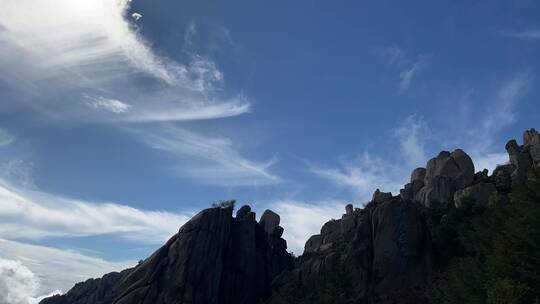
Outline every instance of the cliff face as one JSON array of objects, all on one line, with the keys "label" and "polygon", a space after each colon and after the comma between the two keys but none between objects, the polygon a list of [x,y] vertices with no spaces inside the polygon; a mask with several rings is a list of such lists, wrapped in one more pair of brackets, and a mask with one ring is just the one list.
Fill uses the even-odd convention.
[{"label": "cliff face", "polygon": [[[435,251],[426,214],[435,202],[453,202],[457,210],[472,202],[478,205],[487,205],[493,196],[506,197],[513,188],[526,180],[528,171],[534,167],[540,168],[540,134],[533,129],[525,132],[523,146],[511,139],[506,146],[510,162],[495,169],[491,176],[485,170],[476,173],[471,159],[463,150],[443,151],[426,163],[426,168],[415,168],[410,179],[397,196],[376,190],[371,200],[362,209],[347,205],[341,219],[329,221],[322,226],[320,234],[314,235],[306,242],[304,254],[294,261],[286,251],[286,242],[282,239],[283,229],[279,225],[279,216],[267,209],[258,224],[248,205],[241,207],[233,219],[232,208],[213,208],[202,211],[182,227],[178,233],[150,257],[134,268],[78,284],[65,295],[44,299],[41,304],[62,304],[205,303],[330,303],[426,303],[425,290],[435,274],[433,261],[444,247]],[[331,298],[324,298],[326,289],[335,292]]]},{"label": "cliff face", "polygon": [[273,233],[267,233],[263,226],[255,221],[255,215],[245,206],[238,211],[236,219],[232,217],[232,207],[219,207],[203,210],[182,227],[176,235],[150,257],[135,267],[122,272],[109,274],[100,279],[94,279],[78,284],[65,295],[52,297],[42,301],[43,304],[82,304],[191,303],[195,304],[218,303],[257,303],[270,295],[270,283],[275,276],[292,265],[292,259],[286,251],[286,243],[281,237],[282,230],[278,225],[280,220],[271,228]]}]

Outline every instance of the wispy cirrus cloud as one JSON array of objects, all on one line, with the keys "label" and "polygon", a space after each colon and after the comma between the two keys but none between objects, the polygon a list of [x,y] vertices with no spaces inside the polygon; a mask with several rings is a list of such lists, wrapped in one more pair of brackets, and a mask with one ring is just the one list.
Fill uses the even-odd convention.
[{"label": "wispy cirrus cloud", "polygon": [[0,129],[0,148],[11,144],[14,140],[15,139],[14,136],[7,131],[3,129]]},{"label": "wispy cirrus cloud", "polygon": [[410,86],[412,81],[417,75],[423,67],[424,63],[422,59],[419,59],[419,60],[415,62],[410,66],[401,71],[400,76],[399,74],[400,80],[400,92],[404,92],[408,90]]},{"label": "wispy cirrus cloud", "polygon": [[[471,156],[477,170],[487,169],[492,172],[497,166],[508,162],[508,156],[503,145],[497,146],[501,131],[515,123],[517,119],[516,108],[519,102],[527,93],[531,80],[530,73],[518,73],[500,84],[495,91],[485,93],[485,99],[480,108],[484,109],[481,114],[475,113],[469,113],[451,122],[452,127],[444,130],[435,130],[429,127],[423,117],[415,115],[408,116],[394,131],[399,153],[384,157],[365,151],[357,158],[341,162],[339,166],[329,167],[311,165],[310,171],[320,177],[328,180],[336,185],[350,189],[355,195],[365,201],[369,200],[371,195],[376,188],[395,193],[408,181],[409,174],[415,167],[424,166],[432,155],[427,154],[426,142],[431,141],[436,150],[431,152],[435,155],[439,150],[462,148]],[[468,93],[467,97],[458,102],[465,104],[473,102],[478,104],[478,100],[471,101]],[[450,112],[451,117],[459,114]]]},{"label": "wispy cirrus cloud", "polygon": [[13,186],[4,181],[0,181],[0,219],[3,223],[0,227],[0,238],[19,239],[42,239],[52,237],[74,237],[98,235],[108,235],[132,240],[140,243],[159,244],[165,241],[171,236],[188,220],[192,213],[188,212],[184,214],[167,212],[142,210],[116,203],[98,203],[66,198],[48,193]]},{"label": "wispy cirrus cloud", "polygon": [[412,56],[407,55],[407,54],[403,49],[396,45],[391,46],[380,49],[380,53],[385,60],[388,65],[396,67],[400,69],[399,76],[400,81],[399,84],[399,92],[402,93],[406,92],[410,87],[413,81],[421,71],[426,65],[426,59],[424,55],[420,55],[415,59],[411,59]]},{"label": "wispy cirrus cloud", "polygon": [[[95,121],[119,121],[142,122],[146,121],[208,119],[238,115],[249,111],[249,103],[240,95],[223,96],[221,88],[224,75],[209,58],[193,54],[187,62],[181,63],[154,52],[149,44],[138,32],[137,27],[125,18],[129,10],[129,0],[62,0],[58,1],[48,0],[40,1],[22,0],[3,4],[0,14],[0,65],[3,71],[0,81],[19,94],[17,100],[38,111],[54,116],[61,112],[62,118],[83,119]],[[88,113],[86,94],[104,100],[117,100],[133,111],[122,111],[121,115],[107,116],[102,112]]]},{"label": "wispy cirrus cloud", "polygon": [[393,132],[395,140],[397,154],[387,158],[384,158],[379,155],[374,155],[367,150],[363,152],[356,158],[341,161],[338,167],[324,167],[311,165],[309,169],[310,171],[321,178],[331,181],[333,184],[350,189],[362,203],[368,202],[376,188],[382,191],[390,191],[396,195],[406,182],[407,183],[411,172],[416,167],[425,165],[427,161],[425,147],[425,143],[431,136],[430,130],[422,117],[414,114],[405,118],[403,122],[399,124]]},{"label": "wispy cirrus cloud", "polygon": [[500,32],[501,35],[508,37],[527,40],[536,40],[540,39],[540,28],[534,27],[533,28],[529,28],[520,30],[505,30]]},{"label": "wispy cirrus cloud", "polygon": [[[488,95],[487,100],[484,105],[486,111],[482,111],[481,119],[474,117],[466,117],[461,124],[469,130],[463,130],[461,137],[458,139],[469,153],[474,161],[477,170],[487,169],[493,171],[497,165],[507,163],[508,161],[508,156],[503,147],[497,147],[495,144],[501,131],[515,123],[517,119],[517,115],[516,108],[521,99],[527,94],[531,80],[531,74],[524,72],[516,74],[502,83],[497,91]],[[467,98],[464,102],[470,102]]]},{"label": "wispy cirrus cloud", "polygon": [[179,173],[206,184],[225,186],[252,186],[270,184],[279,182],[280,178],[270,172],[270,167],[276,162],[275,158],[265,162],[252,161],[239,154],[233,147],[232,142],[229,138],[201,136],[188,130],[168,125],[162,125],[158,128],[145,130],[132,130],[136,135],[136,137],[152,148],[166,152],[177,157],[181,163]]},{"label": "wispy cirrus cloud", "polygon": [[338,167],[331,167],[311,166],[310,171],[317,176],[327,180],[338,186],[349,189],[361,203],[366,203],[370,200],[374,191],[378,188],[382,191],[390,191],[396,194],[406,181],[407,174],[403,166],[389,161],[379,156],[374,156],[365,150],[361,155],[350,161],[342,161]]},{"label": "wispy cirrus cloud", "polygon": [[[130,0],[45,0],[41,1],[23,0],[3,4],[0,14],[0,66],[3,72],[0,76],[0,83],[13,100],[53,120],[68,121],[75,124],[83,122],[104,123],[113,127],[137,129],[141,132],[130,133],[135,136],[148,133],[160,127],[155,125],[149,127],[150,123],[216,119],[241,115],[250,112],[251,106],[245,95],[227,93],[224,89],[224,74],[210,58],[186,50],[187,55],[182,63],[155,52],[130,18]],[[232,144],[229,140],[226,145],[221,144],[217,149],[226,156],[216,159],[217,167],[204,165],[198,169],[191,165],[186,174],[195,176],[199,180],[203,180],[205,172],[210,174],[208,184],[218,184],[216,175],[221,174],[220,180],[232,175],[232,180],[246,179],[240,185],[277,179],[265,171],[270,164],[262,164],[239,157]],[[173,140],[162,137],[168,134],[182,143],[184,151],[189,150],[186,145],[195,144],[191,149],[200,149],[197,143],[203,141],[215,143],[215,139],[191,132],[182,133],[187,138],[179,139],[180,132],[172,134],[166,129],[157,131],[161,140]],[[185,38],[188,44],[193,44],[193,37],[198,33],[193,22],[187,29]],[[257,182],[252,176],[264,177]],[[199,156],[184,152],[183,156]],[[142,22],[137,12],[137,22]]]},{"label": "wispy cirrus cloud", "polygon": [[94,97],[87,95],[84,96],[88,99],[87,104],[88,106],[95,109],[101,109],[110,112],[118,114],[127,112],[130,110],[131,106],[121,101],[114,99],[110,99],[102,97],[103,96]]},{"label": "wispy cirrus cloud", "polygon": [[428,126],[423,117],[414,114],[407,117],[395,131],[395,135],[399,144],[399,148],[401,152],[401,158],[405,161],[408,166],[412,168],[425,165],[427,159],[425,143],[432,136]]}]

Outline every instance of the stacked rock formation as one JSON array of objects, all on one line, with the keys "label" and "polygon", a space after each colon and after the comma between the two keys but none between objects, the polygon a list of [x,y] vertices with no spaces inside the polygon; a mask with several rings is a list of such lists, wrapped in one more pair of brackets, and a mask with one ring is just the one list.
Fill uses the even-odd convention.
[{"label": "stacked rock formation", "polygon": [[[272,280],[283,271],[292,268],[292,258],[286,251],[286,241],[281,238],[284,229],[279,226],[279,217],[275,218],[266,217],[265,225],[255,222],[255,214],[247,205],[238,210],[236,218],[232,218],[232,208],[214,208],[203,210],[180,228],[179,232],[150,257],[135,267],[119,273],[111,273],[100,279],[93,279],[78,284],[65,295],[53,297],[43,300],[42,304],[128,304],[147,303],[160,304],[171,303],[214,304],[241,303],[250,304],[262,301],[270,296]],[[268,210],[265,214],[276,214]],[[270,234],[265,228],[271,229]]]},{"label": "stacked rock formation", "polygon": [[[428,161],[425,168],[415,168],[411,174],[410,182],[401,189],[399,196],[394,196],[389,192],[381,192],[378,188],[374,193],[371,201],[362,209],[353,209],[352,205],[347,205],[346,212],[341,219],[329,221],[322,226],[320,234],[314,235],[307,240],[301,261],[289,275],[289,280],[307,289],[312,288],[312,283],[332,274],[346,271],[351,274],[354,284],[360,291],[357,301],[369,303],[418,303],[423,301],[421,289],[425,286],[432,275],[432,248],[430,234],[422,210],[430,207],[435,201],[444,202],[453,201],[457,208],[461,208],[468,202],[482,205],[487,204],[491,196],[496,192],[507,194],[515,183],[522,182],[533,165],[540,166],[540,135],[536,130],[532,129],[525,132],[521,146],[513,139],[506,146],[510,163],[499,165],[490,177],[486,169],[476,173],[471,159],[461,148],[451,152],[443,151]],[[279,298],[279,290],[274,296]],[[343,240],[347,241],[344,249]]]}]

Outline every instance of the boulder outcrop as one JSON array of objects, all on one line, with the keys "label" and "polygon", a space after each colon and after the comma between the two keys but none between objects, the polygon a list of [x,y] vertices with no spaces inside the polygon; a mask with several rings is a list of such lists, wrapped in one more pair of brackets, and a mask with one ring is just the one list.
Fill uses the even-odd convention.
[{"label": "boulder outcrop", "polygon": [[[412,196],[412,200],[429,207],[433,201],[446,201],[452,199],[454,193],[457,189],[461,189],[473,183],[475,179],[474,165],[471,158],[461,149],[456,149],[451,153],[447,151],[441,151],[438,156],[429,160],[426,166],[425,175],[422,168],[415,169],[411,175],[411,183],[405,186],[402,198],[408,201]],[[420,177],[424,175],[423,183],[420,183]]]}]

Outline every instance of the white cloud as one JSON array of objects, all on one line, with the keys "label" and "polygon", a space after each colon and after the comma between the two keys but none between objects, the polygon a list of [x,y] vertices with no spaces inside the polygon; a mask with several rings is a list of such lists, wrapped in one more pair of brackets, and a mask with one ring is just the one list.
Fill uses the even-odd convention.
[{"label": "white cloud", "polygon": [[501,34],[505,36],[514,38],[523,39],[530,39],[534,40],[536,39],[540,39],[540,28],[528,28],[530,29],[526,29],[519,31],[502,31]]},{"label": "white cloud", "polygon": [[[309,171],[320,177],[326,179],[339,186],[351,189],[362,203],[366,203],[370,200],[373,193],[377,188],[385,192],[390,191],[394,194],[398,193],[400,188],[407,182],[406,176],[409,174],[403,166],[398,164],[393,163],[376,156],[372,156],[368,152],[364,152],[356,160],[342,163],[341,167],[337,168],[324,168],[312,166]],[[408,169],[412,171],[413,167]]]},{"label": "white cloud", "polygon": [[0,257],[0,304],[37,304],[37,295],[39,284],[39,279],[27,268],[17,261],[2,259]]},{"label": "white cloud", "polygon": [[[13,99],[50,118],[77,123],[88,121],[115,125],[122,128],[129,122],[131,128],[145,132],[151,127],[147,122],[183,121],[213,119],[235,116],[250,112],[250,104],[246,97],[240,94],[228,94],[223,90],[224,76],[215,63],[207,57],[189,53],[185,62],[178,62],[155,52],[126,16],[129,10],[129,0],[21,0],[5,3],[0,11],[0,84],[14,92]],[[188,173],[202,180],[205,172],[210,172],[210,184],[219,184],[231,174],[233,183],[247,176],[240,184],[263,183],[276,179],[265,170],[272,163],[256,163],[238,156],[231,143],[219,147],[227,155],[216,161],[218,167],[204,165],[200,167],[191,166]],[[189,137],[181,140],[185,144],[194,143],[194,135],[203,141],[205,136],[185,133]],[[197,30],[193,23],[187,30],[187,39],[191,39]],[[165,140],[178,140],[178,134],[172,134],[174,138]],[[157,131],[164,135],[167,130]],[[196,146],[187,149],[200,149]]]},{"label": "white cloud", "polygon": [[411,115],[405,119],[405,121],[396,129],[395,133],[398,138],[402,155],[402,157],[411,168],[425,165],[427,161],[427,157],[425,151],[425,142],[430,136],[427,124],[422,117],[419,117],[415,115]]},{"label": "white cloud", "polygon": [[88,96],[87,94],[86,98],[88,98],[87,104],[91,107],[95,109],[102,109],[110,112],[119,114],[128,112],[130,110],[131,106],[121,101],[113,99],[106,98],[101,96],[96,97]]},{"label": "white cloud", "polygon": [[488,169],[491,174],[495,168],[499,165],[505,164],[509,162],[509,157],[507,153],[488,153],[480,155],[471,155],[475,166],[476,171],[481,171],[484,169]]},{"label": "white cloud", "polygon": [[171,236],[189,219],[189,215],[166,212],[141,210],[124,205],[112,203],[95,203],[65,198],[37,191],[32,191],[14,187],[2,181],[0,185],[0,219],[2,223],[0,227],[0,237],[12,239],[40,239],[48,237],[68,237],[98,235],[111,235],[145,243],[160,244],[165,241]]},{"label": "white cloud", "polygon": [[8,132],[6,130],[0,129],[0,148],[10,145],[15,139],[13,135],[12,135]]},{"label": "white cloud", "polygon": [[474,155],[486,155],[493,152],[491,151],[495,148],[499,151],[501,147],[493,147],[494,141],[498,136],[500,131],[516,122],[516,111],[515,107],[522,97],[527,93],[530,80],[530,75],[526,73],[522,73],[516,75],[501,85],[500,89],[488,101],[485,106],[485,110],[480,115],[480,119],[474,116],[473,121],[467,121],[467,125],[474,124],[474,125],[467,134],[469,136],[466,148]]},{"label": "white cloud", "polygon": [[413,64],[408,68],[405,69],[401,71],[400,75],[400,92],[404,92],[408,90],[414,77],[417,75],[423,66],[423,61],[420,59]]},{"label": "white cloud", "polygon": [[[139,34],[137,28],[125,18],[129,7],[129,0],[21,0],[3,3],[0,18],[0,67],[3,71],[0,77],[0,84],[13,91],[14,99],[39,112],[54,118],[114,122],[145,122],[149,121],[209,119],[239,115],[249,111],[249,104],[243,96],[225,93],[222,89],[224,75],[209,58],[193,54],[187,62],[181,63],[155,53],[148,42]],[[127,101],[134,111],[124,111],[121,116],[97,111],[93,114],[86,106],[84,95],[103,96],[110,100]]]},{"label": "white cloud", "polygon": [[409,89],[413,80],[418,74],[425,66],[426,60],[425,56],[420,55],[416,60],[411,59],[406,53],[403,49],[395,45],[383,48],[380,52],[382,56],[386,61],[388,65],[397,67],[401,70],[399,75],[400,81],[399,88],[399,92],[403,93]]},{"label": "white cloud", "polygon": [[138,13],[134,13],[133,12],[132,17],[135,21],[137,21],[143,17],[142,14]]},{"label": "white cloud", "polygon": [[188,48],[191,48],[193,45],[193,41],[194,37],[197,33],[197,28],[195,22],[190,22],[185,32],[184,39],[184,46]]},{"label": "white cloud", "polygon": [[[18,303],[37,303],[35,300],[59,291],[66,292],[76,283],[87,279],[100,277],[109,272],[122,270],[136,265],[135,261],[111,262],[98,258],[84,255],[74,251],[58,249],[44,246],[34,245],[2,239],[0,237],[0,273],[5,272],[0,277],[0,303],[13,304],[19,302],[1,302],[3,297],[8,295],[2,291],[2,284],[9,284],[12,296],[19,296],[23,301]],[[24,302],[25,298],[30,302]],[[7,276],[10,272],[11,277]]]},{"label": "white cloud", "polygon": [[372,197],[373,192],[377,189],[387,192],[389,191],[396,195],[399,191],[408,181],[408,177],[414,168],[425,165],[428,159],[425,150],[425,143],[430,137],[430,131],[426,123],[423,118],[413,114],[407,117],[394,131],[394,135],[397,139],[397,143],[399,146],[399,152],[386,159],[376,155],[375,156],[365,151],[353,161],[342,161],[338,168],[326,168],[318,166],[311,166],[310,171],[320,177],[326,179],[339,186],[349,188],[359,198],[362,203],[368,202]]},{"label": "white cloud", "polygon": [[280,215],[281,220],[280,224],[284,229],[284,233],[283,238],[287,240],[288,244],[288,249],[298,255],[302,254],[305,243],[311,235],[319,234],[323,224],[331,219],[339,219],[344,212],[346,203],[334,201],[329,201],[313,203],[309,204],[293,200],[279,200],[267,204],[266,206]]},{"label": "white cloud", "polygon": [[233,149],[231,141],[227,138],[218,138],[204,137],[189,131],[168,125],[151,130],[132,130],[138,138],[154,149],[165,151],[181,159],[189,158],[189,162],[185,161],[180,168],[180,173],[188,176],[202,183],[224,186],[240,186],[261,185],[279,182],[279,177],[270,172],[269,168],[275,163],[275,159],[265,162],[257,162],[246,159]]}]

